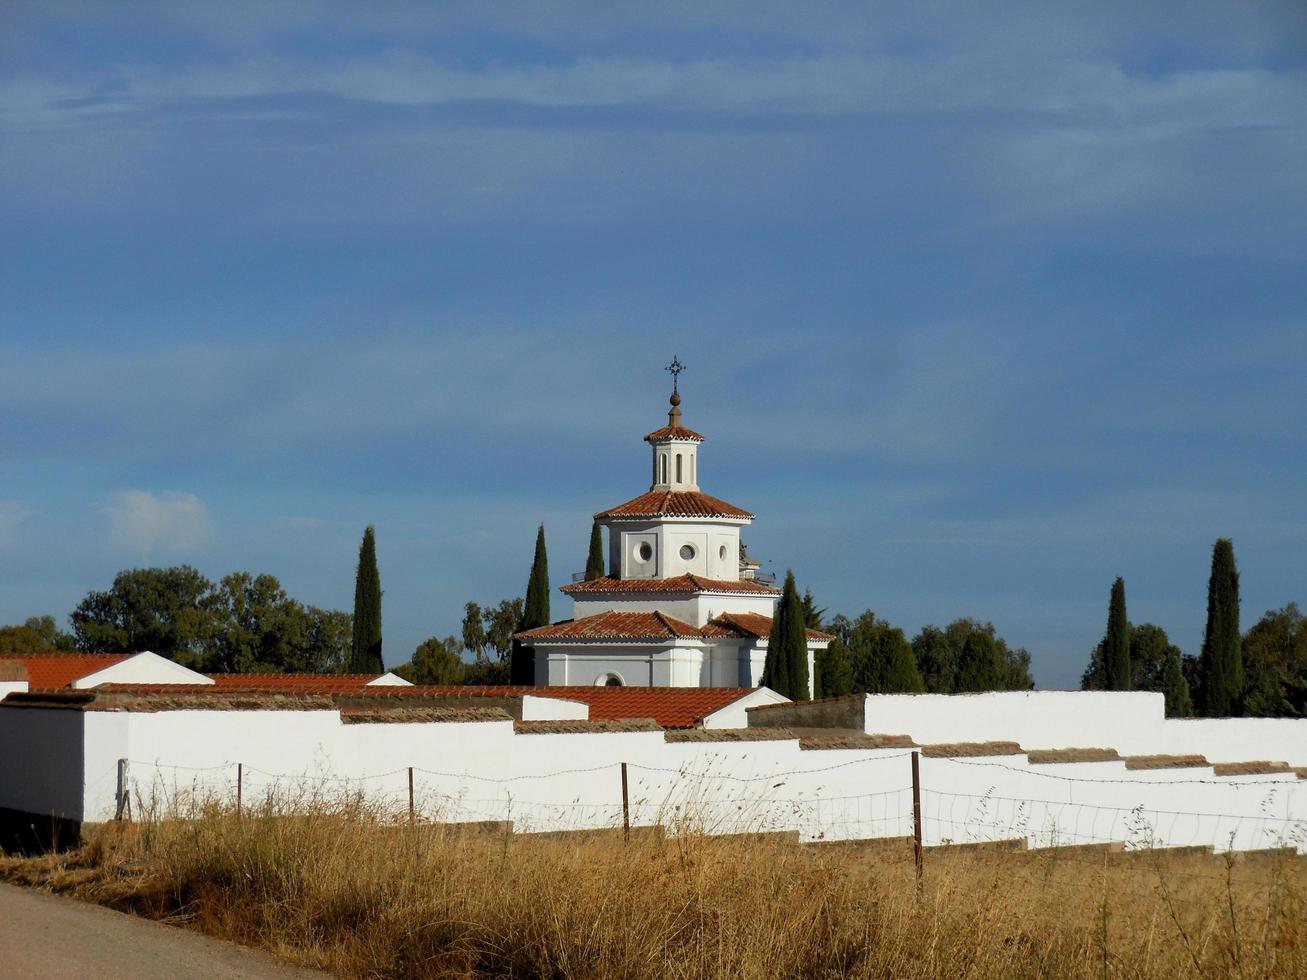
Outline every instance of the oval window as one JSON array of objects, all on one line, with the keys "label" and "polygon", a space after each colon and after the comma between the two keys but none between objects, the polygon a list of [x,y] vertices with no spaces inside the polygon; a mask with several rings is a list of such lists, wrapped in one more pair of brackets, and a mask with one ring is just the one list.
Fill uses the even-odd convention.
[{"label": "oval window", "polygon": [[642,542],[637,549],[637,557],[639,561],[644,562],[650,561],[653,555],[653,550],[651,545],[646,542]]},{"label": "oval window", "polygon": [[696,553],[694,548],[689,543],[681,546],[679,551],[680,557],[684,560],[689,561],[694,559]]},{"label": "oval window", "polygon": [[726,560],[728,551],[727,546],[723,545],[719,549],[719,556],[720,560],[724,561]]}]

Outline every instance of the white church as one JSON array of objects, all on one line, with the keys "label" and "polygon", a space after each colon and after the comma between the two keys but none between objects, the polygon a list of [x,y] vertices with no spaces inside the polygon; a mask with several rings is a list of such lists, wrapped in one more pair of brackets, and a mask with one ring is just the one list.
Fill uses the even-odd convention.
[{"label": "white church", "polygon": [[[595,520],[608,530],[610,576],[566,585],[560,589],[574,601],[574,618],[517,634],[533,650],[537,686],[754,687],[760,685],[772,619],[781,592],[755,576],[760,563],[749,558],[739,536],[755,515],[700,490],[697,455],[705,437],[683,425],[679,391],[674,384],[667,424],[644,437],[652,449],[650,489],[633,499],[595,514]],[[826,648],[833,636],[808,630],[808,677],[812,679],[815,650]],[[671,370],[678,375],[681,365],[674,360]]]}]

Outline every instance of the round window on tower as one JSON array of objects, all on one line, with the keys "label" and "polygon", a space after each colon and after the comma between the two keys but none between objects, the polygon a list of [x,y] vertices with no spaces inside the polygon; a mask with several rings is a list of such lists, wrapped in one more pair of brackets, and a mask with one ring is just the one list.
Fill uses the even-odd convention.
[{"label": "round window on tower", "polygon": [[719,560],[725,561],[727,557],[728,550],[726,545],[721,545],[719,549]]},{"label": "round window on tower", "polygon": [[683,544],[679,550],[680,557],[685,561],[689,561],[693,560],[696,554],[694,547],[689,544]]},{"label": "round window on tower", "polygon": [[638,545],[636,552],[637,557],[640,562],[647,562],[651,560],[653,556],[653,550],[651,545],[647,542],[643,542]]}]

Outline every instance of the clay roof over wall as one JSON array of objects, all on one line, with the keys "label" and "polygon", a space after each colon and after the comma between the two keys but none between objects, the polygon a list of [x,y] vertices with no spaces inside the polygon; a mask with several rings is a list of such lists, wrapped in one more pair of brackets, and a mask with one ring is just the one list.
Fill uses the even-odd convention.
[{"label": "clay roof over wall", "polygon": [[128,659],[131,654],[91,654],[47,653],[5,657],[4,661],[21,663],[26,672],[30,690],[67,688],[76,680]]},{"label": "clay roof over wall", "polygon": [[381,675],[365,674],[328,674],[306,673],[293,674],[277,673],[210,673],[218,689],[291,690],[312,689],[316,691],[338,690],[351,691],[362,688]]},{"label": "clay roof over wall", "polygon": [[828,734],[804,734],[800,740],[800,748],[807,750],[838,749],[904,749],[917,747],[912,738],[906,735],[843,733],[833,731]]},{"label": "clay roof over wall", "polygon": [[611,611],[579,619],[569,620],[517,633],[516,637],[524,639],[586,639],[645,640],[654,641],[679,638],[702,639],[703,635],[698,628],[660,612],[622,612]]},{"label": "clay roof over wall", "polygon": [[779,596],[780,590],[756,581],[742,580],[717,580],[689,573],[665,579],[616,579],[607,577],[568,584],[561,587],[560,591],[573,596],[594,593],[647,593],[691,595],[702,592]]},{"label": "clay roof over wall", "polygon": [[721,729],[707,729],[695,728],[666,731],[664,738],[666,742],[742,742],[788,740],[793,740],[796,736],[786,729],[780,728],[765,729],[749,728]]},{"label": "clay roof over wall", "polygon": [[643,440],[651,443],[675,439],[700,442],[704,441],[705,437],[696,432],[678,424],[674,425],[668,425],[654,431],[645,436]]},{"label": "clay roof over wall", "polygon": [[632,732],[659,732],[663,730],[653,718],[628,718],[615,720],[555,720],[515,721],[514,731],[521,734],[574,734]]},{"label": "clay roof over wall", "polygon": [[[773,618],[757,613],[730,613],[720,615],[709,621],[709,625],[723,628],[738,635],[764,639],[770,635]],[[834,636],[815,629],[805,630],[808,639],[829,642],[835,640]]]},{"label": "clay roof over wall", "polygon": [[1023,754],[1023,750],[1019,744],[1014,742],[979,742],[975,743],[948,743],[923,746],[921,751],[924,756],[946,758],[977,757],[1011,755]]},{"label": "clay roof over wall", "polygon": [[1028,762],[1032,764],[1053,764],[1122,761],[1116,749],[1110,748],[1064,748],[1059,749],[1030,750],[1027,754]]},{"label": "clay roof over wall", "polygon": [[441,723],[493,721],[511,720],[511,716],[502,709],[493,707],[458,707],[406,706],[401,703],[377,707],[357,708],[342,708],[339,713],[343,724]]},{"label": "clay roof over wall", "polygon": [[500,699],[532,696],[586,703],[591,721],[617,721],[629,719],[653,719],[661,728],[690,728],[700,725],[705,717],[754,692],[753,688],[669,688],[570,686],[542,687],[516,685],[488,686],[392,686],[362,687],[351,690],[306,687],[293,689],[223,689],[215,685],[145,685],[117,684],[89,690],[49,692],[58,704],[33,694],[10,694],[0,705],[39,706],[81,707],[102,697],[101,705],[84,710],[163,710],[184,708],[203,710],[229,710],[240,707],[306,710],[310,708],[339,707],[345,711],[434,708],[460,710],[459,706],[421,703],[450,699]]},{"label": "clay roof over wall", "polygon": [[1251,775],[1262,775],[1288,773],[1295,771],[1286,762],[1258,760],[1256,761],[1215,763],[1212,768],[1215,775],[1220,776]]},{"label": "clay roof over wall", "polygon": [[755,515],[743,509],[707,494],[697,491],[669,491],[657,490],[645,493],[622,504],[596,514],[594,518],[627,517],[721,517],[743,519],[752,519]]},{"label": "clay roof over wall", "polygon": [[1125,757],[1125,765],[1126,769],[1143,770],[1182,768],[1193,768],[1206,767],[1210,765],[1209,761],[1202,755],[1193,754],[1189,755],[1142,755]]}]

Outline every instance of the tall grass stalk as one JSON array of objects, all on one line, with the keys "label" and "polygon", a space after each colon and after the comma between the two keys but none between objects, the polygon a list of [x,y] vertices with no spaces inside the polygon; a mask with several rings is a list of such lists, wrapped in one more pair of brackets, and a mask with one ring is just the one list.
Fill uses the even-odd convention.
[{"label": "tall grass stalk", "polygon": [[1222,857],[984,851],[927,852],[924,884],[918,892],[910,845],[796,844],[770,836],[717,838],[685,828],[670,835],[595,832],[550,836],[397,821],[359,799],[286,803],[269,797],[238,816],[219,803],[199,803],[183,816],[151,814],[137,824],[100,826],[80,850],[60,855],[0,861],[0,876],[163,918],[348,976],[447,976],[748,978],[753,977],[1025,977],[1242,975],[1250,964],[1261,977],[1307,976],[1307,863],[1297,856]]}]

